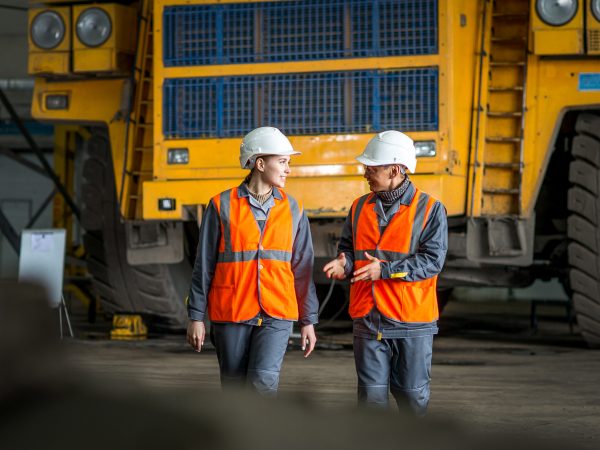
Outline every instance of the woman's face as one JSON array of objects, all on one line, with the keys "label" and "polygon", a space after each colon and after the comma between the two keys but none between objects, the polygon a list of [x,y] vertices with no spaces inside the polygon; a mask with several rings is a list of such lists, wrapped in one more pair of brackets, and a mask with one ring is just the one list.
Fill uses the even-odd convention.
[{"label": "woman's face", "polygon": [[285,185],[286,179],[290,172],[290,156],[271,155],[264,157],[258,159],[256,165],[261,175],[262,181],[272,186],[283,188]]}]

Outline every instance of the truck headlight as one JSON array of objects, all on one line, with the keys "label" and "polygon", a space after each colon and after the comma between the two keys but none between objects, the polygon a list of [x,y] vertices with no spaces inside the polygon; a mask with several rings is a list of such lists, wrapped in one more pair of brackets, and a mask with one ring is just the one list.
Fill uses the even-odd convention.
[{"label": "truck headlight", "polygon": [[159,211],[172,211],[176,210],[176,199],[174,198],[159,198],[158,201],[158,207]]},{"label": "truck headlight", "polygon": [[541,20],[547,24],[553,26],[562,26],[572,20],[576,13],[578,8],[578,0],[536,0],[536,11]]},{"label": "truck headlight", "polygon": [[416,151],[416,157],[431,157],[436,156],[436,145],[435,141],[418,141],[414,143]]},{"label": "truck headlight", "polygon": [[76,24],[76,33],[79,40],[84,44],[90,47],[96,47],[101,45],[107,41],[111,34],[112,30],[112,25],[110,17],[107,12],[100,8],[93,7],[85,10],[79,15]]},{"label": "truck headlight", "polygon": [[49,94],[45,96],[45,108],[48,110],[64,110],[68,109],[68,95],[64,94]]},{"label": "truck headlight", "polygon": [[189,164],[189,150],[186,148],[172,148],[168,149],[167,156],[167,162],[169,165],[178,164]]},{"label": "truck headlight", "polygon": [[40,13],[33,19],[30,32],[31,32],[31,38],[34,44],[41,49],[48,50],[55,48],[62,42],[65,36],[65,24],[62,18],[58,13],[51,11],[44,11]]},{"label": "truck headlight", "polygon": [[593,15],[596,20],[600,21],[600,0],[592,0],[591,5],[591,10]]}]

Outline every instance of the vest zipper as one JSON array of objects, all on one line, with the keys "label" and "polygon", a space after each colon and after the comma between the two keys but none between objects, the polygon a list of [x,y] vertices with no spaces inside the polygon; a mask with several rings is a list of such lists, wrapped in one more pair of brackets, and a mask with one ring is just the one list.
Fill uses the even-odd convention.
[{"label": "vest zipper", "polygon": [[[261,255],[262,243],[264,235],[264,230],[266,229],[271,210],[275,205],[268,210],[264,223],[263,228],[258,225],[258,222],[255,217],[255,221],[259,229],[260,233],[259,241],[257,251],[257,296],[260,309],[261,312],[264,311],[261,300],[261,285],[260,281],[261,263]],[[262,318],[259,318],[259,322],[258,326],[261,326],[262,322]]]}]

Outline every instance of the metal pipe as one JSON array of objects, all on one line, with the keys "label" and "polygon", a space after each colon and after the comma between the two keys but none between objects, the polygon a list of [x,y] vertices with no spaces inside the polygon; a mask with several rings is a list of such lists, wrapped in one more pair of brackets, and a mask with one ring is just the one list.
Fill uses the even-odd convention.
[{"label": "metal pipe", "polygon": [[467,215],[471,217],[473,216],[475,193],[476,195],[476,177],[479,164],[478,159],[480,127],[480,118],[482,110],[481,102],[481,98],[483,83],[483,72],[484,58],[488,56],[485,47],[485,33],[486,29],[489,0],[486,0],[483,5],[481,37],[480,43],[481,47],[479,62],[478,82],[477,105],[475,129],[475,142],[472,179],[472,187],[470,209]]},{"label": "metal pipe", "polygon": [[44,211],[50,203],[52,200],[57,190],[53,190],[40,206],[36,212],[32,217],[28,223],[24,228],[27,229],[31,228],[39,218]]},{"label": "metal pipe", "polygon": [[20,253],[20,237],[19,235],[12,226],[0,208],[0,230],[7,239],[10,245],[12,246],[18,256]]},{"label": "metal pipe", "polygon": [[28,168],[33,171],[43,176],[48,177],[48,175],[44,169],[19,155],[12,150],[6,147],[0,146],[0,154],[1,154]]},{"label": "metal pipe", "polygon": [[24,11],[22,12],[28,11],[28,8],[26,7],[15,6],[9,5],[0,4],[0,9],[6,9],[20,11]]}]

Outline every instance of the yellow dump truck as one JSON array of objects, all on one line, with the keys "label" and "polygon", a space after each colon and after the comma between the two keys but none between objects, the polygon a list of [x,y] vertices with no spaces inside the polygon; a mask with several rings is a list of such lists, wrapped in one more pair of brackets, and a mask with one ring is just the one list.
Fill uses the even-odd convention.
[{"label": "yellow dump truck", "polygon": [[56,1],[32,4],[29,14],[29,73],[35,76],[33,117],[60,125],[56,133],[78,125],[75,155],[83,164],[79,193],[89,270],[106,311],[137,312],[173,328],[185,326],[185,299],[203,208],[215,193],[238,184],[245,174],[237,165],[241,136],[259,125],[278,126],[303,154],[295,159],[287,190],[302,201],[311,221],[318,268],[334,254],[343,221],[354,198],[368,191],[361,166],[355,159],[375,132],[391,128],[407,132],[416,142],[418,165],[413,182],[445,203],[449,218],[449,251],[441,286],[526,286],[538,278],[559,277],[571,295],[583,337],[593,346],[600,343],[600,0],[331,0],[267,1],[214,0]]}]

